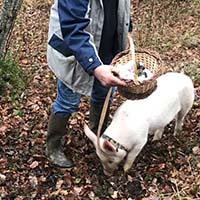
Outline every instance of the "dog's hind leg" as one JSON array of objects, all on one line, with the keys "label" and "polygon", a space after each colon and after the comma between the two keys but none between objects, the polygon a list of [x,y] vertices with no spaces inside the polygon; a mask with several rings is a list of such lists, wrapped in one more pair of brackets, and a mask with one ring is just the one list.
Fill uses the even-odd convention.
[{"label": "dog's hind leg", "polygon": [[178,132],[179,133],[182,129],[183,123],[185,117],[189,110],[189,109],[185,110],[181,110],[177,115],[175,119],[175,127],[173,135],[176,136]]},{"label": "dog's hind leg", "polygon": [[194,100],[195,97],[194,90],[192,83],[191,83],[190,87],[188,87],[186,91],[183,92],[185,93],[181,95],[184,97],[184,101],[182,102],[181,109],[178,113],[175,120],[175,127],[174,134],[172,135],[176,136],[176,134],[182,130],[182,128],[183,122],[185,117],[192,107]]},{"label": "dog's hind leg", "polygon": [[176,136],[178,132],[180,132],[182,129],[183,124],[185,116],[186,116],[189,111],[191,107],[188,106],[186,107],[178,112],[178,113],[175,119],[175,127],[174,134],[172,135]]}]

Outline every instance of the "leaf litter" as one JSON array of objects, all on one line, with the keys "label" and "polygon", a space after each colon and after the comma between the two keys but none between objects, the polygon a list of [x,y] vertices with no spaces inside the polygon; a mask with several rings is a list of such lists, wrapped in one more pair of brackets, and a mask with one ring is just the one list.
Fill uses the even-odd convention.
[{"label": "leaf litter", "polygon": [[[66,135],[65,151],[73,160],[76,165],[73,169],[60,169],[53,166],[48,162],[45,156],[45,141],[48,118],[55,95],[55,85],[56,79],[49,69],[46,62],[46,45],[50,4],[38,1],[37,6],[33,4],[24,4],[13,31],[10,43],[10,50],[19,61],[20,65],[28,75],[26,90],[20,100],[16,102],[9,101],[9,91],[0,101],[1,116],[0,127],[0,199],[34,199],[95,199],[118,199],[123,200],[140,199],[147,200],[164,199],[200,199],[200,121],[200,86],[199,67],[199,38],[195,27],[199,27],[197,18],[200,8],[197,1],[192,2],[186,1],[178,1],[175,8],[179,8],[178,12],[174,13],[170,2],[152,1],[154,10],[151,22],[148,17],[151,13],[151,7],[143,0],[137,9],[132,9],[135,26],[135,39],[138,46],[145,46],[160,52],[164,63],[177,71],[184,69],[193,79],[196,91],[196,99],[192,109],[186,118],[182,133],[175,138],[172,134],[174,125],[173,121],[166,127],[163,138],[158,142],[152,142],[151,138],[134,163],[128,174],[124,174],[121,168],[117,171],[113,177],[107,178],[103,173],[101,165],[95,153],[95,149],[83,133],[83,122],[88,119],[88,98],[83,97],[78,112],[70,118],[70,129]],[[112,114],[124,100],[116,93],[112,106]],[[161,15],[164,10],[167,16]]]}]

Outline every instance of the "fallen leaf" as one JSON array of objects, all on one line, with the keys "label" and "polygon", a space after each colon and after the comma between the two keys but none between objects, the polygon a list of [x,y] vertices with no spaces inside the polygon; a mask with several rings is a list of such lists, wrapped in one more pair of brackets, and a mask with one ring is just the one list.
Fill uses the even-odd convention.
[{"label": "fallen leaf", "polygon": [[114,199],[117,199],[118,197],[118,191],[114,191],[112,195],[110,196]]},{"label": "fallen leaf", "polygon": [[0,184],[3,184],[6,180],[6,176],[2,174],[0,174]]},{"label": "fallen leaf", "polygon": [[60,189],[61,188],[64,181],[62,180],[58,180],[56,184],[56,189]]},{"label": "fallen leaf", "polygon": [[35,168],[40,164],[36,161],[35,160],[32,164],[31,162],[30,168],[34,169]]},{"label": "fallen leaf", "polygon": [[38,183],[37,177],[35,176],[29,176],[29,181],[32,187],[35,188],[37,187]]},{"label": "fallen leaf", "polygon": [[83,187],[76,187],[76,185],[73,189],[74,193],[78,196],[80,193]]},{"label": "fallen leaf", "polygon": [[5,130],[9,128],[5,125],[4,125],[0,127],[0,133],[4,133],[3,134],[7,131]]},{"label": "fallen leaf", "polygon": [[193,146],[192,152],[193,150],[193,154],[197,155],[200,154],[200,147],[196,146],[194,148]]}]

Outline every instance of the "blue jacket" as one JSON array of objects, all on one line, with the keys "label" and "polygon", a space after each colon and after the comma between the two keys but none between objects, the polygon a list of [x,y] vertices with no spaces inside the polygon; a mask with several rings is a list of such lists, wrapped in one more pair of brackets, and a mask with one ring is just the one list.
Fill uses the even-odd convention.
[{"label": "blue jacket", "polygon": [[[102,64],[102,62],[98,55],[104,18],[104,13],[102,0],[55,0],[52,6],[50,16],[48,39],[47,56],[48,64],[56,76],[70,88],[76,92],[87,95],[90,95],[92,88],[94,78],[91,74],[95,68]],[[118,11],[118,42],[120,51],[125,49],[127,36],[130,20],[130,0],[119,0]]]}]

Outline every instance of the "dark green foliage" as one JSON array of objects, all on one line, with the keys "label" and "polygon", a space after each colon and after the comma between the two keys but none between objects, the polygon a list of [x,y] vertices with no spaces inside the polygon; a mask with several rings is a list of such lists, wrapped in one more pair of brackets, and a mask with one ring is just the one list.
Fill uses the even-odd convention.
[{"label": "dark green foliage", "polygon": [[6,90],[9,90],[11,94],[11,98],[16,95],[20,94],[25,87],[24,77],[25,77],[22,69],[12,57],[11,55],[7,55],[2,61],[0,58],[0,97],[2,97]]}]

